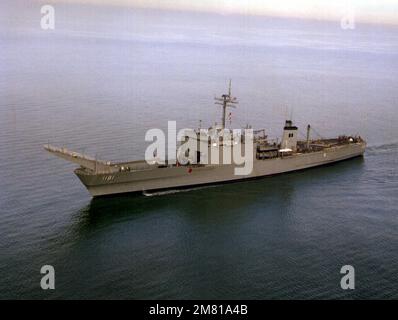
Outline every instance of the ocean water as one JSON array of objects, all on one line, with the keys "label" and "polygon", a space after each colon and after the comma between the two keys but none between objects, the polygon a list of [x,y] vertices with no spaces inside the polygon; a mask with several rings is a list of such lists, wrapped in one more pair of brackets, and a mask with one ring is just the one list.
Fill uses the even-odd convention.
[{"label": "ocean water", "polygon": [[[259,17],[141,10],[129,8],[56,5],[56,29],[51,31],[40,30],[40,6],[37,2],[3,1],[0,7],[0,298],[69,299],[75,298],[188,299],[398,299],[398,293],[398,28],[358,24],[354,30],[342,30],[339,23]],[[74,166],[46,153],[41,146],[49,142],[109,160],[141,159],[146,148],[145,133],[149,128],[167,128],[167,120],[176,120],[178,127],[196,127],[201,119],[204,126],[220,120],[220,108],[213,104],[214,95],[224,93],[230,77],[240,104],[232,113],[232,127],[242,127],[249,123],[258,128],[265,128],[270,136],[280,136],[284,119],[291,116],[303,133],[309,122],[319,135],[361,134],[369,143],[365,157],[329,166],[249,182],[146,196],[127,196],[92,200],[73,172]],[[340,268],[347,264],[356,267],[356,290],[343,291],[340,287]],[[56,290],[44,292],[40,287],[40,267],[53,264],[56,274]]]}]

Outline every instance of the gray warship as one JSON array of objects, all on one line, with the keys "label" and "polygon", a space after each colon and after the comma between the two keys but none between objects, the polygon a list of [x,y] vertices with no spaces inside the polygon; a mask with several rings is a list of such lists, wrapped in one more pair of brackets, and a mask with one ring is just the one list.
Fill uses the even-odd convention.
[{"label": "gray warship", "polygon": [[[104,161],[63,148],[56,147],[49,144],[44,146],[45,150],[56,156],[79,165],[74,172],[93,197],[105,196],[129,193],[140,193],[147,194],[172,189],[192,188],[198,186],[227,183],[265,177],[329,164],[357,157],[363,156],[366,148],[366,141],[359,136],[350,136],[342,135],[335,138],[326,138],[311,139],[312,126],[307,125],[305,140],[298,140],[298,128],[290,119],[285,121],[281,139],[269,140],[264,129],[258,130],[253,130],[253,140],[252,171],[246,175],[236,175],[234,169],[238,166],[234,164],[211,164],[203,162],[200,153],[189,156],[189,161],[183,164],[166,160],[161,164],[144,160],[125,162],[116,162]],[[216,125],[208,129],[218,133],[222,132],[226,127],[226,109],[234,106],[239,102],[231,93],[231,85],[227,93],[215,99],[215,103],[222,106],[222,116],[221,125]],[[216,143],[210,139],[206,143],[210,151],[212,145],[217,145],[217,151],[221,157],[225,148],[232,148],[234,147],[223,142],[222,135],[218,135]],[[198,141],[200,140],[200,132],[196,130]]]}]

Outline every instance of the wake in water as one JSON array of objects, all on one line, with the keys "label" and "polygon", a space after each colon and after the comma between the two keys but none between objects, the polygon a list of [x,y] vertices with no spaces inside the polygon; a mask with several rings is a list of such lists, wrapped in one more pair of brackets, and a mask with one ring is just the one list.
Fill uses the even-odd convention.
[{"label": "wake in water", "polygon": [[366,153],[371,154],[375,154],[386,153],[398,150],[398,142],[389,142],[391,143],[377,144],[368,146],[366,150]]},{"label": "wake in water", "polygon": [[195,191],[198,190],[212,188],[218,187],[218,185],[207,185],[209,186],[205,186],[182,189],[174,189],[162,191],[154,192],[147,191],[143,191],[143,195],[146,196],[150,197],[155,196],[159,196],[173,194],[185,192]]}]

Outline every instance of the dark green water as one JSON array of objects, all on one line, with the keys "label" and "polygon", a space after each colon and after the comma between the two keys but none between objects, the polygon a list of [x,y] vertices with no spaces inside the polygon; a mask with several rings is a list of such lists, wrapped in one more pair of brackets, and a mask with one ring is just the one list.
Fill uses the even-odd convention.
[{"label": "dark green water", "polygon": [[[28,6],[24,22],[3,25],[0,35],[0,298],[138,298],[259,299],[398,298],[398,184],[397,165],[398,41],[396,29],[362,26],[348,33],[339,29],[339,24],[257,18],[195,15],[102,9],[72,12],[62,6],[55,32],[45,33],[38,29],[34,14],[39,11]],[[146,130],[156,127],[165,128],[167,120],[178,120],[178,126],[196,126],[199,118],[208,124],[219,119],[220,113],[212,104],[213,95],[223,90],[231,76],[240,104],[233,117],[235,127],[251,122],[256,127],[266,127],[270,136],[280,136],[287,105],[294,109],[294,120],[303,129],[309,122],[321,135],[360,134],[370,142],[365,157],[325,167],[248,182],[152,196],[127,196],[92,200],[73,173],[74,166],[52,157],[41,148],[48,140],[107,159],[142,158],[147,144],[144,140]],[[40,289],[40,267],[46,264],[54,265],[56,274],[56,290],[49,292]],[[346,292],[340,288],[340,268],[348,263],[356,269],[356,290]]]}]

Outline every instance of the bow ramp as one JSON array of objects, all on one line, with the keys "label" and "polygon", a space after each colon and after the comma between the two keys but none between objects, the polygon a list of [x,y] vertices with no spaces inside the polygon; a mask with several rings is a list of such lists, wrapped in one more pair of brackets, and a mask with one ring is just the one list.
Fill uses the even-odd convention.
[{"label": "bow ramp", "polygon": [[110,173],[115,171],[115,167],[111,163],[100,160],[95,159],[77,152],[71,151],[65,148],[61,148],[57,147],[48,144],[44,145],[44,149],[51,153],[63,159],[77,164],[85,168],[97,173]]}]

